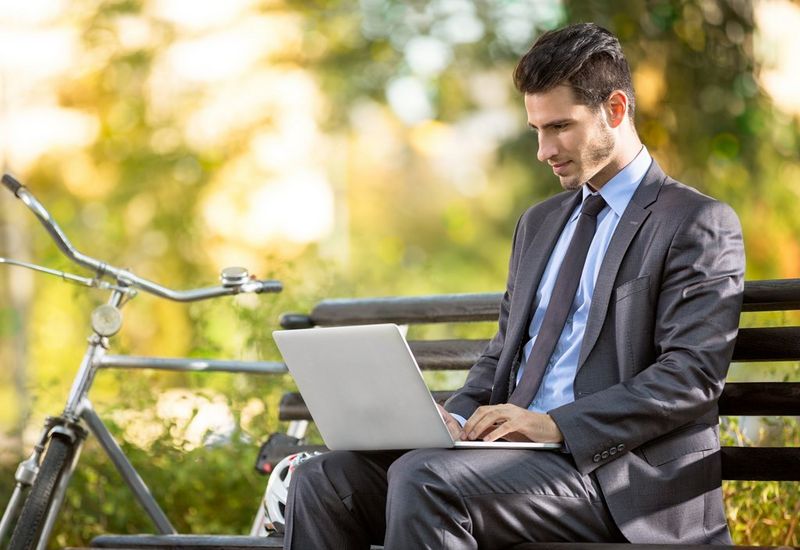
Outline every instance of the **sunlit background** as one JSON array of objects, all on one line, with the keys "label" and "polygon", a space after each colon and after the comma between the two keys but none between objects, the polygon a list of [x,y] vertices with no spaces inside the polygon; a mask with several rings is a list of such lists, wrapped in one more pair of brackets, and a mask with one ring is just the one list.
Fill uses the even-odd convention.
[{"label": "sunlit background", "polygon": [[[324,297],[500,291],[516,218],[528,205],[558,190],[557,181],[536,163],[534,137],[527,132],[521,99],[510,81],[514,64],[540,32],[567,22],[594,20],[618,33],[633,67],[639,133],[655,157],[672,175],[732,204],[744,222],[749,279],[800,277],[800,229],[795,206],[800,196],[800,163],[797,156],[800,114],[800,4],[786,0],[743,2],[734,0],[589,2],[548,0],[433,0],[408,3],[392,0],[320,2],[231,0],[211,2],[184,0],[0,0],[0,166],[23,181],[49,207],[79,250],[177,289],[214,283],[220,267],[243,264],[260,276],[279,278],[287,285],[283,295],[182,306],[143,296],[130,306],[115,350],[134,354],[279,360],[269,338],[281,311],[303,311]],[[32,443],[44,414],[59,412],[83,349],[90,311],[103,297],[36,274],[0,265],[0,475],[0,505],[4,505],[15,461]],[[183,456],[214,443],[252,449],[278,425],[275,406],[290,380],[246,377],[103,372],[92,396],[101,412],[146,466],[163,446]],[[71,270],[27,210],[3,190],[0,197],[0,255]],[[182,525],[236,532],[230,524],[211,522],[198,510],[184,515]],[[221,487],[206,479],[207,492],[233,493],[263,482],[246,471],[239,486]],[[94,526],[61,534],[61,545],[110,527]],[[798,365],[789,364],[763,377],[798,377]],[[241,500],[246,522],[260,488]],[[232,471],[223,458],[205,470]],[[74,521],[81,521],[83,504],[72,501]],[[75,483],[98,482],[89,475]]]},{"label": "sunlit background", "polygon": [[[556,0],[475,3],[464,0],[439,0],[409,4],[370,0],[310,7],[291,2],[155,0],[129,3],[37,0],[0,4],[0,157],[4,169],[26,178],[44,163],[57,164],[58,186],[81,201],[80,208],[104,211],[104,200],[121,192],[120,158],[144,149],[150,154],[174,157],[170,172],[158,177],[198,195],[192,214],[203,231],[203,249],[212,263],[223,265],[237,261],[261,267],[267,250],[292,258],[312,243],[324,245],[324,254],[346,263],[351,252],[348,202],[358,199],[347,188],[357,179],[382,181],[395,170],[405,168],[404,155],[413,155],[425,166],[425,178],[449,184],[453,195],[485,195],[499,147],[520,134],[519,101],[508,83],[512,54],[524,51],[538,32],[564,21],[566,9]],[[701,23],[722,27],[730,47],[741,46],[758,67],[752,84],[790,118],[800,112],[800,39],[795,31],[800,20],[800,6],[788,1],[764,1],[753,5],[753,30],[744,27],[713,2],[686,3],[674,32],[699,53],[708,47]],[[656,110],[668,94],[663,44],[652,44],[635,68],[639,103],[644,111]],[[156,208],[144,197],[125,206],[131,232],[146,231]],[[694,91],[698,106],[714,110],[721,82]],[[155,256],[166,248],[165,236],[154,230],[147,234],[146,249]],[[327,57],[349,57],[340,74],[326,63]],[[458,105],[448,105],[448,85],[458,87]],[[359,92],[342,103],[337,87]],[[364,68],[357,74],[345,74],[348,66]],[[331,77],[359,82],[332,84]],[[669,133],[670,120],[661,122]],[[737,103],[732,114],[745,108]]]}]

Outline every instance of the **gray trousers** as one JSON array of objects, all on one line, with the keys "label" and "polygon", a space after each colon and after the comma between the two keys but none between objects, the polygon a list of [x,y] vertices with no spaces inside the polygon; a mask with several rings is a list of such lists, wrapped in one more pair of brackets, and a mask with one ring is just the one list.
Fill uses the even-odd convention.
[{"label": "gray trousers", "polygon": [[284,548],[297,550],[318,549],[368,549],[371,544],[384,544],[386,549],[482,549],[503,548],[526,542],[585,541],[625,541],[609,514],[594,476],[580,475],[570,456],[556,452],[520,450],[421,449],[407,452],[329,452],[302,463],[293,474],[287,502]]}]

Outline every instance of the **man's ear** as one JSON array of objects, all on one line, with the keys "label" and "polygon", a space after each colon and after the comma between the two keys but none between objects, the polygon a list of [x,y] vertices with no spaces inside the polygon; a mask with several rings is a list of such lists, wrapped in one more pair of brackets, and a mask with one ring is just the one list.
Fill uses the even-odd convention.
[{"label": "man's ear", "polygon": [[612,128],[616,128],[623,122],[627,115],[628,103],[627,95],[621,90],[614,90],[603,104],[608,118],[608,123]]}]

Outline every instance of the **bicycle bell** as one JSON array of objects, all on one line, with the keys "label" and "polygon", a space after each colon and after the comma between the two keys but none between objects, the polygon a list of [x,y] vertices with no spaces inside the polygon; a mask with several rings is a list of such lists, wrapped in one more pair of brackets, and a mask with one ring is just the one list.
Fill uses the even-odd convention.
[{"label": "bicycle bell", "polygon": [[122,315],[119,309],[109,304],[104,304],[97,307],[91,314],[91,324],[94,331],[101,336],[106,337],[112,336],[120,330],[122,325]]},{"label": "bicycle bell", "polygon": [[222,285],[226,287],[233,287],[242,285],[250,279],[250,275],[247,269],[243,267],[228,267],[221,270],[220,278]]}]

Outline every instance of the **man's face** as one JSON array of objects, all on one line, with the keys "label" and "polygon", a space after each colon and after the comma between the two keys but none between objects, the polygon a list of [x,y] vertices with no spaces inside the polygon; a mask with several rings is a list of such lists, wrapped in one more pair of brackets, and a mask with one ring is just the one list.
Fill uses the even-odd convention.
[{"label": "man's face", "polygon": [[616,172],[609,165],[614,155],[616,143],[616,135],[608,123],[602,108],[594,110],[576,102],[571,88],[561,85],[546,92],[525,95],[525,104],[529,125],[538,135],[538,159],[549,164],[558,177],[563,188],[567,190],[577,190],[583,183],[590,182],[593,188],[600,189]]}]

